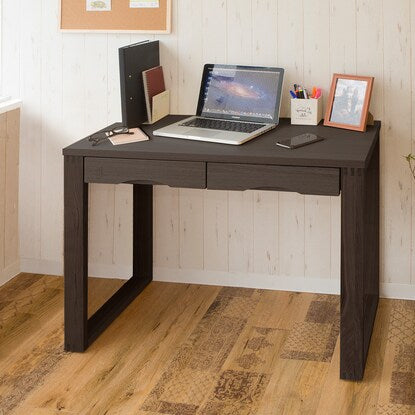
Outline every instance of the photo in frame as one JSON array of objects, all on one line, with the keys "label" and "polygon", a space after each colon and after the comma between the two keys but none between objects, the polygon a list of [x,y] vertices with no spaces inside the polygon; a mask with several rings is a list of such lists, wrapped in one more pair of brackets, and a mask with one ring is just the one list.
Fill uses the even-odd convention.
[{"label": "photo in frame", "polygon": [[325,117],[324,121],[324,125],[334,127],[364,132],[366,129],[368,119],[370,102],[374,79],[373,77],[338,74],[334,74],[328,99]]}]

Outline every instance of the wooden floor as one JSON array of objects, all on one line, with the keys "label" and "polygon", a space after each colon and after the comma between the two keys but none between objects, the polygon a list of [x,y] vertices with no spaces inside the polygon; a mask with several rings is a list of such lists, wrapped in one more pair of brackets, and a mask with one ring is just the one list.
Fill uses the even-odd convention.
[{"label": "wooden floor", "polygon": [[[180,415],[201,414],[205,415],[356,414],[415,414],[415,302],[381,299],[364,380],[358,383],[339,381],[339,297],[332,296],[180,284],[152,283],[83,355],[63,352],[63,278],[22,273],[0,289],[0,414],[135,414],[150,415],[163,414]],[[90,279],[90,303],[92,312],[121,285],[122,281]]]}]

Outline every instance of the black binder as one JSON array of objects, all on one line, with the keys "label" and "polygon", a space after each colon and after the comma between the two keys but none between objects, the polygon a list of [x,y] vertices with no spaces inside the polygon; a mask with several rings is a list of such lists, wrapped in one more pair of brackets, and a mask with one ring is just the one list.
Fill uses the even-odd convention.
[{"label": "black binder", "polygon": [[159,41],[146,41],[120,48],[119,49],[120,79],[121,95],[122,117],[122,125],[131,128],[137,127],[147,121],[147,114],[144,89],[142,73],[144,71],[160,65],[159,52]]}]

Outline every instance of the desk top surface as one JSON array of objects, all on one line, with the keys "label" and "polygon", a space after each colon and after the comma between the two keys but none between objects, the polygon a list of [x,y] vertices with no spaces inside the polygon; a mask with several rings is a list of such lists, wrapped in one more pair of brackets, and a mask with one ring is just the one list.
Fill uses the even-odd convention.
[{"label": "desk top surface", "polygon": [[[251,164],[274,165],[337,167],[348,167],[363,168],[367,166],[376,143],[379,137],[380,122],[376,121],[374,126],[369,126],[365,133],[322,126],[299,126],[291,125],[289,119],[280,119],[280,124],[273,130],[242,145],[238,146],[162,137],[153,137],[152,131],[182,119],[187,116],[171,115],[155,124],[142,126],[143,130],[151,137],[149,141],[114,146],[107,140],[94,147],[86,138],[66,147],[63,151],[63,155],[95,157],[127,158],[181,161],[196,161]],[[293,150],[285,149],[275,145],[276,141],[281,139],[295,136],[303,133],[313,133],[325,138],[325,140]]]}]

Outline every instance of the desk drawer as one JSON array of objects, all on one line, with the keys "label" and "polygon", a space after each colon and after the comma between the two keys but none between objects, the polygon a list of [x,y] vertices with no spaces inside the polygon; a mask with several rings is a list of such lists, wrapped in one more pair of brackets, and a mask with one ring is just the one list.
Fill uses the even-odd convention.
[{"label": "desk drawer", "polygon": [[167,185],[173,187],[202,188],[206,188],[206,163],[202,162],[192,162],[147,160],[106,158],[86,157],[84,160],[84,181],[87,183],[104,183],[117,184],[121,183],[140,184]]},{"label": "desk drawer", "polygon": [[329,195],[334,196],[339,195],[340,189],[340,173],[338,168],[299,167],[240,164],[214,163],[208,163],[207,168],[207,188],[221,190],[246,190],[250,189],[265,190],[273,190],[297,192],[302,194],[323,195]]}]

